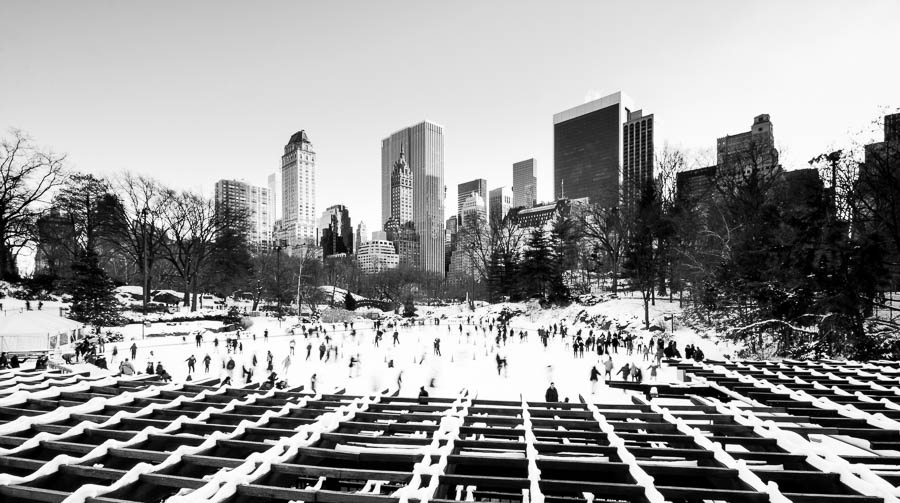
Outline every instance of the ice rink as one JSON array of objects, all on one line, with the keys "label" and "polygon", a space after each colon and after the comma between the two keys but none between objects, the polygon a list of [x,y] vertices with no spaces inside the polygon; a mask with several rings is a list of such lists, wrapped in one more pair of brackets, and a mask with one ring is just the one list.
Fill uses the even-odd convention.
[{"label": "ice rink", "polygon": [[[590,371],[594,364],[602,372],[603,366],[597,354],[587,350],[578,359],[560,336],[551,337],[545,349],[534,328],[529,326],[527,339],[520,341],[515,320],[512,325],[516,335],[497,347],[495,342],[496,328],[492,334],[480,326],[442,320],[440,325],[398,327],[399,345],[392,342],[393,329],[382,328],[385,333],[377,348],[374,343],[375,332],[369,320],[354,322],[355,336],[341,324],[323,324],[324,331],[305,338],[298,328],[294,336],[286,332],[297,322],[289,319],[280,324],[273,318],[255,318],[253,327],[241,333],[242,353],[227,353],[224,342],[226,337],[234,337],[234,332],[218,333],[205,332],[201,347],[197,347],[193,336],[171,336],[140,339],[139,327],[127,327],[125,342],[105,345],[107,359],[111,360],[113,347],[118,347],[118,356],[110,364],[110,370],[117,370],[120,361],[129,355],[132,342],[138,345],[135,369],[143,373],[149,361],[162,363],[175,380],[187,379],[188,372],[186,359],[194,354],[198,362],[191,379],[231,376],[234,385],[243,385],[242,366],[251,367],[254,355],[257,359],[252,380],[260,383],[267,378],[267,352],[272,352],[274,371],[292,387],[303,385],[309,390],[312,375],[316,374],[316,389],[325,392],[342,388],[354,394],[399,387],[402,396],[416,396],[423,385],[431,396],[453,396],[463,387],[476,392],[479,398],[542,400],[549,383],[555,382],[561,400],[578,401],[578,393],[591,394]],[[648,361],[636,352],[630,357],[622,346],[612,355],[615,373],[626,363],[635,363],[643,369],[645,383],[651,381]],[[700,343],[708,357],[721,356],[710,341],[700,341],[690,333],[682,331],[674,335],[681,349],[687,342]],[[611,403],[628,400],[624,393],[601,383],[596,397]],[[320,360],[319,349],[327,333],[338,352]],[[676,380],[675,372],[663,365],[657,379],[660,383]],[[497,353],[508,362],[505,371],[497,372]],[[212,358],[209,373],[205,373],[202,361],[207,354]],[[576,325],[569,329],[569,341],[580,327],[587,336],[587,327]],[[235,369],[229,373],[224,367],[230,357],[235,360]],[[361,365],[351,370],[349,365],[351,356],[357,357]],[[441,356],[434,353],[435,338],[440,338]],[[198,322],[184,324],[183,330],[201,327]],[[290,342],[294,340],[296,352],[290,356]],[[269,337],[265,340],[262,333],[268,329]],[[220,340],[217,348],[212,341]],[[306,351],[311,344],[309,359]]]}]

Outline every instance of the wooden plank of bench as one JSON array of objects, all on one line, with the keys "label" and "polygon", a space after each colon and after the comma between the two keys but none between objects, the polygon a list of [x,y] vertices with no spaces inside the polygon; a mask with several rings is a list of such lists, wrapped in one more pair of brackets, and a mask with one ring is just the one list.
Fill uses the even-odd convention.
[{"label": "wooden plank of bench", "polygon": [[202,479],[153,473],[140,474],[141,481],[159,486],[179,488],[183,488],[196,489],[206,485],[206,481]]},{"label": "wooden plank of bench", "polygon": [[15,485],[0,486],[0,494],[17,499],[25,499],[33,501],[37,501],[51,503],[55,503],[62,502],[65,498],[69,496],[69,493],[60,491]]},{"label": "wooden plank of bench", "polygon": [[385,480],[399,482],[404,482],[411,478],[412,474],[408,472],[389,471],[346,468],[337,468],[321,466],[281,463],[274,463],[272,467],[273,472],[296,475],[304,475],[312,477],[325,476],[332,479],[375,480]]},{"label": "wooden plank of bench", "polygon": [[126,472],[125,470],[97,467],[81,465],[60,465],[60,471],[79,476],[88,478],[92,478],[106,480],[117,480],[123,476]]},{"label": "wooden plank of bench", "polygon": [[133,459],[144,461],[162,462],[169,457],[171,453],[162,452],[129,448],[110,448],[108,452],[112,455],[124,458]]},{"label": "wooden plank of bench", "polygon": [[244,463],[246,461],[242,459],[223,458],[221,457],[202,455],[183,455],[182,460],[187,463],[203,466],[207,466],[223,468],[234,468]]}]

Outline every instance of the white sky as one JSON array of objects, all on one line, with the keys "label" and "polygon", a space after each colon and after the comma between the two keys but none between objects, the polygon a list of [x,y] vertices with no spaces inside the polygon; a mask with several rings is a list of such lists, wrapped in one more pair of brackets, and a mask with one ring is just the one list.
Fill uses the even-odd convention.
[{"label": "white sky", "polygon": [[262,185],[279,164],[283,146],[294,131],[305,129],[318,152],[318,213],[331,204],[347,204],[354,224],[364,219],[370,232],[380,228],[380,141],[389,133],[427,118],[445,127],[446,217],[455,212],[456,184],[478,177],[488,178],[488,189],[511,184],[511,163],[530,157],[537,158],[540,200],[552,196],[552,114],[621,89],[660,124],[657,139],[691,149],[712,149],[718,136],[747,130],[755,114],[770,113],[787,168],[805,167],[807,160],[875,119],[885,107],[900,107],[900,0],[835,1],[555,2],[422,2],[418,1],[302,2],[154,2],[1,0],[0,11],[0,129],[23,128],[41,143],[68,153],[74,168],[104,174],[125,168],[158,177],[173,186],[200,189],[211,195],[216,179],[241,178]]}]

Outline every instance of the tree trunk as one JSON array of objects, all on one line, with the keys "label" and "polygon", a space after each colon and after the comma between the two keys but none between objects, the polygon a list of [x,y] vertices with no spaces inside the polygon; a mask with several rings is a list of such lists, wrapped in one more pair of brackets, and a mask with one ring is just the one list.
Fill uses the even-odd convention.
[{"label": "tree trunk", "polygon": [[649,330],[649,300],[648,295],[644,292],[643,299],[644,301],[645,329]]},{"label": "tree trunk", "polygon": [[196,276],[192,280],[192,295],[191,312],[195,312],[197,309],[198,294],[197,290],[197,286],[198,280]]},{"label": "tree trunk", "polygon": [[190,294],[191,290],[190,285],[190,281],[188,278],[184,278],[183,304],[183,307],[187,307],[190,306]]}]

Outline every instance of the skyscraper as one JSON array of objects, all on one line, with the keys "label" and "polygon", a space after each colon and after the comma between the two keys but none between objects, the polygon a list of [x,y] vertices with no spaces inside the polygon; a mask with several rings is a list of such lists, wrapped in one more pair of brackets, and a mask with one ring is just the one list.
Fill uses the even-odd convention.
[{"label": "skyscraper", "polygon": [[623,155],[623,128],[633,107],[630,99],[624,93],[618,92],[564,111],[554,115],[554,184],[553,191],[555,198],[577,198],[588,197],[591,202],[607,207],[619,206],[622,181]]},{"label": "skyscraper", "polygon": [[504,186],[491,190],[489,194],[489,222],[493,225],[500,223],[513,206],[513,191]]},{"label": "skyscraper", "polygon": [[369,241],[369,237],[367,227],[364,222],[360,221],[357,226],[354,250],[359,250],[361,244]]},{"label": "skyscraper", "polygon": [[316,210],[315,206],[316,188],[315,153],[305,131],[301,130],[293,135],[285,146],[282,158],[282,228],[289,246],[316,244]]},{"label": "skyscraper", "polygon": [[352,254],[354,249],[353,232],[349,211],[345,205],[333,205],[324,212],[320,220],[321,236],[320,242],[322,247],[323,257],[339,254],[344,254],[348,255]]},{"label": "skyscraper", "polygon": [[644,116],[641,109],[636,111],[628,113],[627,120],[623,127],[622,198],[626,205],[633,204],[639,200],[642,188],[647,180],[653,179],[654,157],[654,130],[653,114]]},{"label": "skyscraper", "polygon": [[388,240],[394,243],[402,266],[417,267],[420,259],[419,244],[419,238],[413,218],[413,185],[412,172],[406,161],[404,148],[401,144],[399,159],[394,164],[391,174],[391,216],[384,224],[384,228],[387,233]]},{"label": "skyscraper", "polygon": [[267,180],[268,190],[269,188],[271,215],[273,222],[282,218],[283,205],[282,200],[281,180],[282,174],[280,168],[276,172],[269,175]]},{"label": "skyscraper", "polygon": [[215,194],[214,198],[217,211],[241,211],[246,212],[249,226],[248,231],[248,241],[259,250],[265,250],[272,244],[274,219],[272,214],[271,197],[268,188],[255,186],[243,181],[222,179],[215,183]]},{"label": "skyscraper", "polygon": [[428,121],[424,121],[413,126],[399,130],[382,141],[382,221],[386,222],[390,218],[391,196],[391,175],[394,163],[400,156],[401,147],[405,149],[406,159],[412,175],[412,220],[420,240],[419,269],[431,272],[442,272],[444,268],[444,206],[445,190],[444,186],[443,127]]},{"label": "skyscraper", "polygon": [[536,204],[537,194],[537,180],[535,174],[536,161],[533,157],[513,164],[513,207],[523,207],[530,208]]},{"label": "skyscraper", "polygon": [[462,216],[462,210],[464,202],[469,198],[472,193],[477,193],[482,198],[483,202],[488,200],[487,181],[484,179],[477,179],[459,184],[457,193],[458,199],[458,215]]}]

